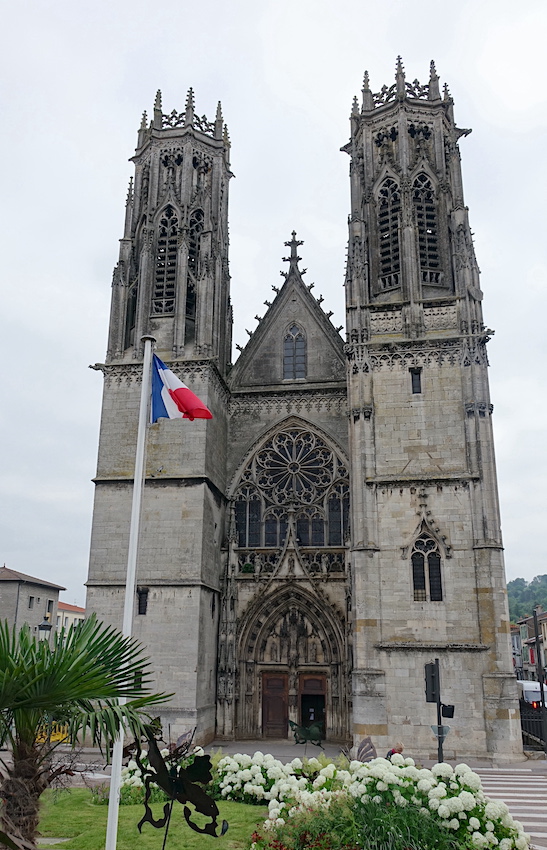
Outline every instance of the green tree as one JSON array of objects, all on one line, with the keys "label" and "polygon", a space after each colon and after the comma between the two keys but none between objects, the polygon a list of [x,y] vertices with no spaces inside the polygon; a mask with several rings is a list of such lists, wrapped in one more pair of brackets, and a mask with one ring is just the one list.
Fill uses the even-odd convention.
[{"label": "green tree", "polygon": [[507,586],[510,618],[513,623],[519,619],[531,616],[536,605],[540,605],[544,611],[547,610],[547,574],[534,577],[529,583],[524,578],[518,578],[508,582]]},{"label": "green tree", "polygon": [[36,640],[27,626],[18,631],[6,622],[0,625],[0,745],[7,746],[13,758],[4,762],[0,780],[1,824],[6,833],[35,845],[39,814],[39,798],[51,780],[51,755],[58,743],[51,740],[51,723],[61,723],[67,727],[69,739],[75,747],[87,737],[100,746],[109,745],[124,726],[138,739],[144,732],[144,723],[150,722],[149,708],[167,700],[170,695],[150,693],[150,665],[138,642],[99,622],[93,614],[88,620],[53,635],[52,642]]}]

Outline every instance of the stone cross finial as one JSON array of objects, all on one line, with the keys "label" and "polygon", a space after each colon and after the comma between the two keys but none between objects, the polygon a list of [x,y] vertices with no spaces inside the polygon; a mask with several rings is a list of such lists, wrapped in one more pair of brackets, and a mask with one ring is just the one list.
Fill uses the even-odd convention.
[{"label": "stone cross finial", "polygon": [[290,256],[282,258],[284,262],[290,262],[292,267],[293,263],[295,265],[302,259],[297,254],[297,247],[305,243],[302,242],[304,241],[296,240],[296,231],[293,230],[291,235],[292,239],[284,243],[285,247],[290,247],[291,251]]}]

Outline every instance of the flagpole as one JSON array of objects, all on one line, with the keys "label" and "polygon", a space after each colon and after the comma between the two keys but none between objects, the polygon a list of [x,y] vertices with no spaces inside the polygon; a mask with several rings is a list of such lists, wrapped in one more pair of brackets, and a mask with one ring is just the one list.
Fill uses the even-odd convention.
[{"label": "flagpole", "polygon": [[[144,345],[144,352],[136,450],[134,479],[130,525],[122,633],[124,637],[130,637],[132,633],[136,578],[140,516],[145,474],[145,465],[146,431],[150,393],[150,377],[153,345],[156,341],[154,337],[147,335],[140,338]],[[124,735],[122,730],[116,739],[113,750],[111,768],[111,775],[105,850],[116,850],[118,822]],[[125,699],[120,699],[119,703],[124,704]]]}]

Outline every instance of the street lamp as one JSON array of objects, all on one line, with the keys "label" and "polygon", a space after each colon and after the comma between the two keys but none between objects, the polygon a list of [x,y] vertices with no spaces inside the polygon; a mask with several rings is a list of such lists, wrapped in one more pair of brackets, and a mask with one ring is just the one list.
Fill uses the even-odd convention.
[{"label": "street lamp", "polygon": [[44,614],[44,618],[42,622],[38,625],[38,632],[39,640],[45,640],[49,641],[49,636],[52,629],[52,625],[48,620],[47,614]]}]

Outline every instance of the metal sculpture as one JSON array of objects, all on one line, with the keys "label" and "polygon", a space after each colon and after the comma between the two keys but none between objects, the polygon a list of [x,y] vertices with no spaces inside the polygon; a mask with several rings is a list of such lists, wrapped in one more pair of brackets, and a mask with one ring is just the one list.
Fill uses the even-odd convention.
[{"label": "metal sculpture", "polygon": [[[185,735],[180,738],[184,742],[175,748],[164,760],[161,754],[156,740],[151,729],[147,737],[149,766],[143,765],[140,759],[140,744],[137,743],[137,751],[134,757],[141,771],[145,788],[145,813],[138,825],[139,833],[144,823],[148,822],[154,827],[160,829],[165,828],[163,847],[166,841],[172,812],[175,800],[183,805],[184,817],[189,827],[195,831],[217,837],[224,835],[228,828],[227,820],[223,820],[219,829],[218,821],[219,811],[217,805],[197,783],[205,786],[212,780],[210,755],[197,755],[192,762],[184,766],[179,766],[178,761],[188,754],[190,742]],[[171,800],[163,806],[163,817],[155,819],[149,804],[152,783],[160,787]],[[199,813],[210,818],[210,822],[202,827],[191,820],[192,812],[188,805],[189,802]]]},{"label": "metal sculpture", "polygon": [[301,726],[292,721],[289,720],[289,724],[294,734],[295,744],[307,744],[308,742],[316,745],[323,749],[322,741],[323,739],[323,723],[314,723],[308,726]]}]

